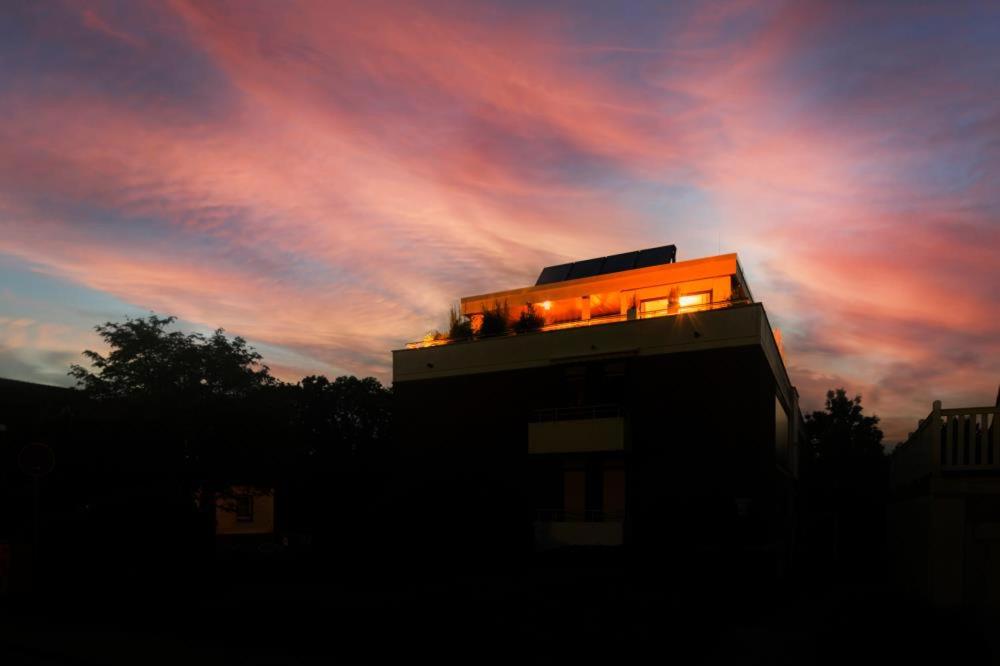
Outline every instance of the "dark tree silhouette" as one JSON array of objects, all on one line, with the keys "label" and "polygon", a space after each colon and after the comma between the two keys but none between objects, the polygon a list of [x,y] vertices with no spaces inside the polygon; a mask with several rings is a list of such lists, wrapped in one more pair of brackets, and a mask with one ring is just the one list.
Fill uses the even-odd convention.
[{"label": "dark tree silhouette", "polygon": [[322,453],[324,449],[340,457],[352,457],[367,451],[389,436],[390,408],[391,393],[372,377],[361,379],[351,376],[338,377],[332,382],[323,376],[307,376],[299,383],[293,427],[301,439],[308,442],[312,453]]},{"label": "dark tree silhouette", "polygon": [[[374,378],[340,377],[332,381],[322,376],[307,377],[297,384],[281,383],[271,375],[260,354],[241,337],[227,337],[221,328],[210,335],[169,330],[176,318],[155,315],[96,326],[96,330],[109,348],[105,354],[85,350],[90,366],[73,365],[70,372],[104,425],[97,445],[113,462],[117,497],[135,497],[137,487],[164,500],[198,509],[207,532],[216,499],[231,497],[234,485],[281,489],[289,500],[285,506],[308,507],[334,495],[343,514],[351,489],[361,486],[362,467],[357,461],[387,438],[391,393]],[[307,529],[310,515],[294,521],[298,528]]]},{"label": "dark tree silhouette", "polygon": [[849,399],[844,388],[827,391],[825,409],[821,411],[815,411],[805,417],[807,430],[817,465],[838,466],[861,460],[880,460],[885,457],[882,445],[883,433],[878,426],[879,416],[864,416],[860,395]]},{"label": "dark tree silhouette", "polygon": [[91,350],[83,351],[93,369],[72,365],[69,374],[77,379],[78,385],[94,398],[103,399],[116,398],[195,399],[213,396],[244,397],[257,388],[276,384],[267,367],[261,363],[261,356],[240,337],[228,338],[219,328],[210,336],[166,330],[177,318],[151,315],[146,318],[128,319],[120,323],[108,322],[94,328],[111,350],[106,356]]},{"label": "dark tree silhouette", "polygon": [[[332,381],[322,376],[309,376],[290,388],[293,401],[293,409],[286,439],[294,443],[300,452],[289,472],[283,492],[286,506],[294,504],[295,527],[335,536],[360,525],[359,515],[370,505],[377,487],[374,458],[382,452],[390,434],[392,392],[374,378],[339,377]],[[322,546],[325,538],[319,533],[316,540]]]},{"label": "dark tree silhouette", "polygon": [[838,549],[844,565],[856,574],[860,570],[874,571],[869,565],[881,554],[884,538],[884,514],[887,483],[888,459],[882,446],[883,433],[878,426],[879,416],[864,416],[860,395],[850,399],[843,388],[827,391],[825,409],[805,416],[805,422],[809,445],[803,460],[802,477],[806,504],[811,512],[836,516]]},{"label": "dark tree silhouette", "polygon": [[[97,489],[93,519],[106,525],[102,538],[106,544],[156,540],[155,533],[145,534],[151,522],[136,520],[133,514],[160,514],[160,524],[172,523],[171,543],[210,544],[217,498],[232,498],[234,484],[245,484],[265,492],[295,459],[295,447],[283,446],[282,427],[289,422],[291,395],[271,374],[258,353],[242,337],[227,337],[221,328],[209,335],[169,330],[176,317],[152,315],[105,323],[94,328],[109,348],[104,354],[91,350],[83,351],[91,366],[73,365],[70,372],[90,404],[87,412],[98,422],[89,447],[91,458],[101,458],[100,475],[91,478]],[[133,525],[130,532],[121,531],[120,525]]]},{"label": "dark tree silhouette", "polygon": [[257,477],[273,463],[278,453],[270,444],[279,427],[282,415],[287,413],[278,383],[261,362],[261,356],[241,337],[228,338],[220,328],[210,335],[167,330],[177,319],[152,314],[145,318],[128,318],[123,322],[108,322],[94,328],[110,349],[105,355],[89,350],[82,352],[90,360],[91,368],[75,365],[69,371],[80,387],[119,423],[129,423],[134,431],[142,432],[146,450],[131,452],[136,461],[153,453],[160,464],[176,470],[186,478],[201,480],[200,496],[223,493],[230,482]]}]

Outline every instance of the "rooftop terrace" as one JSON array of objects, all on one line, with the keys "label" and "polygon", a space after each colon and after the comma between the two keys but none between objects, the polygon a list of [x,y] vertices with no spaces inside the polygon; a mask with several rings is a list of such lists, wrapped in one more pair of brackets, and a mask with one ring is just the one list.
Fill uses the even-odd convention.
[{"label": "rooftop terrace", "polygon": [[676,262],[674,246],[655,248],[544,268],[535,285],[461,298],[460,308],[453,313],[449,333],[433,332],[420,341],[409,343],[408,348],[419,348],[473,341],[485,338],[543,332],[713,310],[752,303],[753,299],[742,273],[736,253]]}]

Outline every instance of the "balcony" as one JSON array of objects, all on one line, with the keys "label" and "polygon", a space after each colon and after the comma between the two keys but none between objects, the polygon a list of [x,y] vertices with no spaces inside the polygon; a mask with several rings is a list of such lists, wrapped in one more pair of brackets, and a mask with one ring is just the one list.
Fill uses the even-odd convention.
[{"label": "balcony", "polygon": [[536,509],[535,522],[622,522],[625,517],[624,509],[607,510],[603,509],[595,510],[572,511],[559,508],[553,509]]},{"label": "balcony", "polygon": [[791,390],[781,357],[780,344],[773,333],[762,305],[747,301],[715,302],[706,310],[671,316],[638,317],[631,320],[617,320],[607,325],[585,325],[547,332],[514,334],[480,339],[474,342],[393,350],[393,377],[395,382],[445,378],[484,373],[550,367],[555,363],[577,363],[591,359],[629,358],[715,349],[752,346],[761,348],[782,388],[786,401],[790,401]]},{"label": "balcony", "polygon": [[931,412],[926,419],[921,420],[918,429],[910,435],[906,442],[898,446],[892,456],[891,486],[897,488],[932,476],[967,474],[1000,474],[1000,406],[943,409],[940,401],[935,401]]},{"label": "balcony", "polygon": [[486,339],[530,335],[555,331],[602,325],[642,319],[652,319],[710,311],[751,304],[752,300],[748,298],[732,298],[727,300],[671,306],[648,311],[634,310],[625,313],[578,318],[546,324],[532,331],[517,333],[511,330],[498,335],[489,336],[475,335],[469,338],[453,339],[432,334],[419,341],[406,343],[406,349],[417,349],[454,344],[464,344]]},{"label": "balcony", "polygon": [[623,524],[622,520],[599,522],[550,522],[538,521],[533,524],[536,550],[547,550],[569,546],[621,546],[623,542]]},{"label": "balcony", "polygon": [[624,451],[625,447],[625,421],[616,405],[598,405],[596,406],[560,408],[538,410],[528,425],[528,449],[530,454],[556,454]]},{"label": "balcony", "polygon": [[568,546],[619,546],[623,544],[625,513],[624,507],[614,509],[581,510],[575,511],[561,508],[537,510],[533,526],[536,547],[539,551]]},{"label": "balcony", "polygon": [[600,404],[592,405],[546,408],[535,410],[530,419],[532,423],[588,419],[614,418],[622,415],[622,409],[617,404]]}]

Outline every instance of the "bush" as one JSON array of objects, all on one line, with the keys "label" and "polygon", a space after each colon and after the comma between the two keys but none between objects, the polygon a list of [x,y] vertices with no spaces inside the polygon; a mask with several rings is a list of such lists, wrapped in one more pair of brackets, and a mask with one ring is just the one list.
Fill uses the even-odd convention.
[{"label": "bush", "polygon": [[429,342],[445,340],[449,339],[449,335],[440,331],[435,329],[425,334],[422,339],[425,342]]},{"label": "bush", "polygon": [[505,300],[503,303],[495,302],[493,308],[487,308],[483,313],[482,323],[478,332],[479,336],[486,337],[501,335],[507,333],[510,329],[510,320],[508,303]]},{"label": "bush", "polygon": [[513,325],[513,330],[519,334],[538,330],[544,326],[545,320],[543,316],[536,311],[533,304],[529,303],[521,312],[519,318]]},{"label": "bush", "polygon": [[449,329],[448,338],[454,340],[468,339],[472,337],[472,323],[463,315],[459,311],[454,305],[450,310],[449,320]]}]

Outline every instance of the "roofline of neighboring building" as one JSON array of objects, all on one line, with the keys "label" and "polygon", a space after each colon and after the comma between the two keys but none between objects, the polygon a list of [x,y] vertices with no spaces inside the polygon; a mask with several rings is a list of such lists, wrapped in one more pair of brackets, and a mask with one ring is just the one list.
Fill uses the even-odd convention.
[{"label": "roofline of neighboring building", "polygon": [[0,377],[0,388],[20,388],[38,391],[71,391],[76,390],[72,387],[68,386],[63,386],[52,384],[46,384],[17,379]]}]

